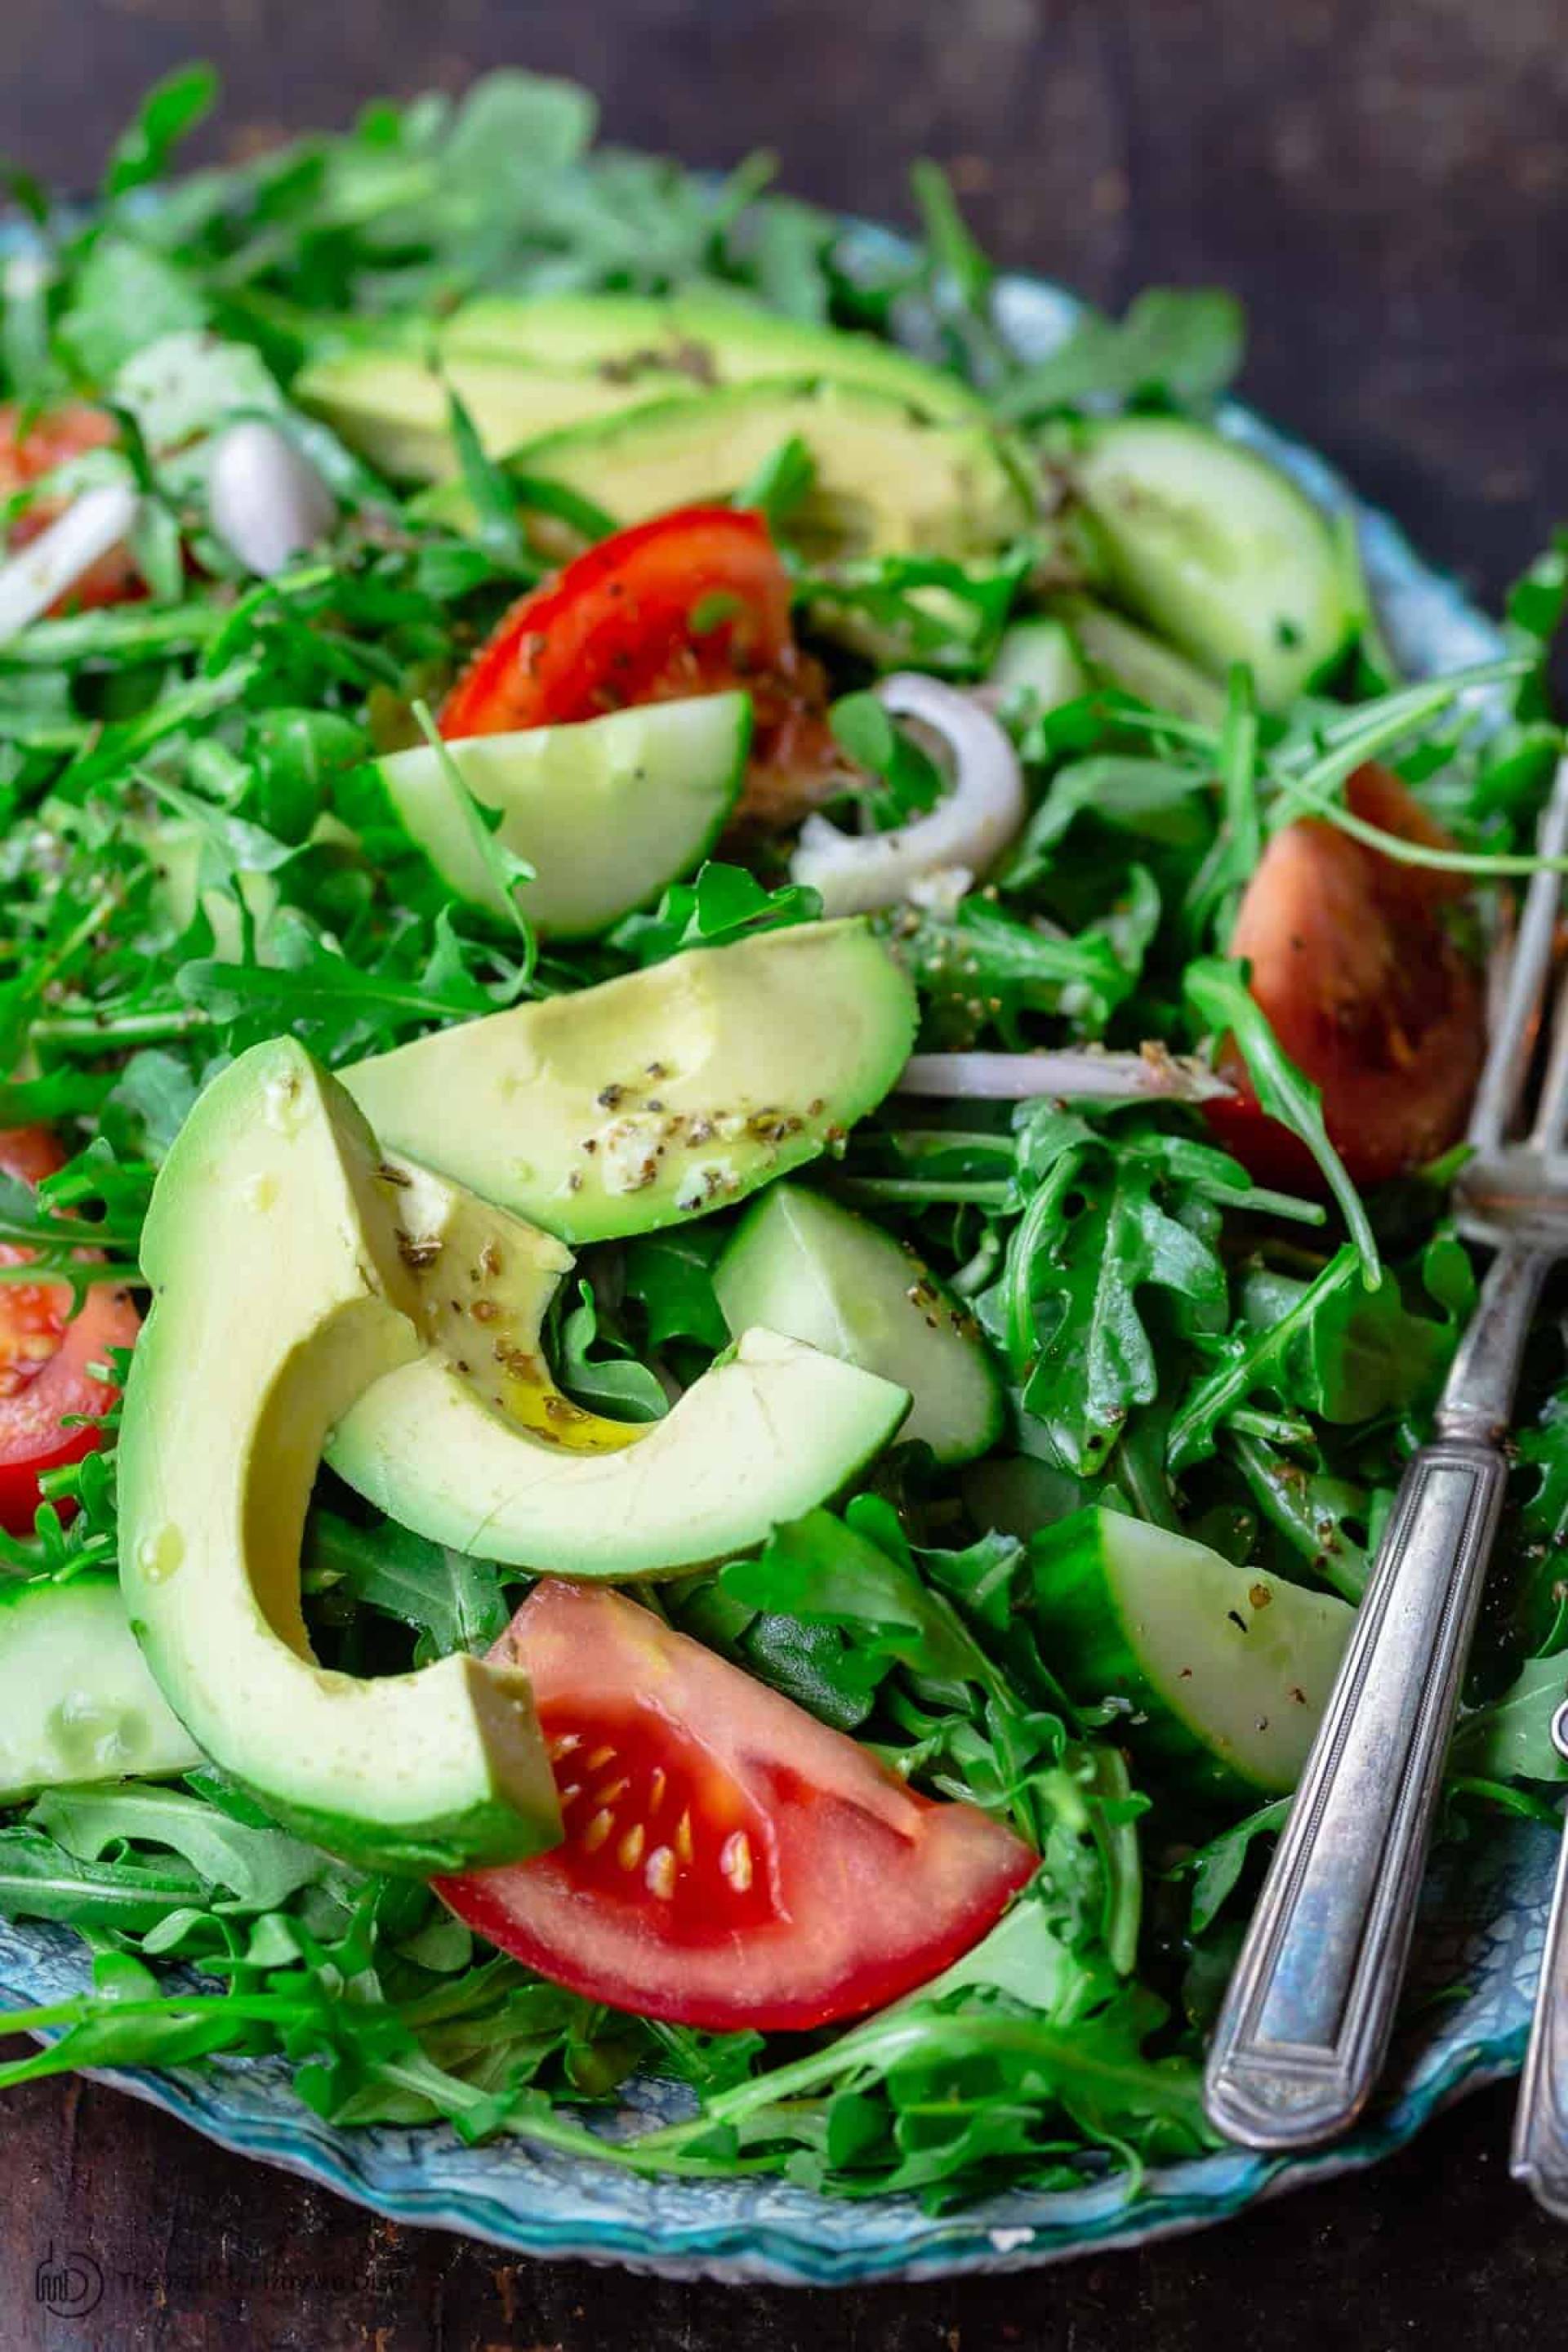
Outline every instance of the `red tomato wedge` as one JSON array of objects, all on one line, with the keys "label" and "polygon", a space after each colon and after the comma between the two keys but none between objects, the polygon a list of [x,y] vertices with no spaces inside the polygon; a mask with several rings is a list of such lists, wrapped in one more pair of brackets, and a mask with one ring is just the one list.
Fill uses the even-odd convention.
[{"label": "red tomato wedge", "polygon": [[[109,1349],[132,1345],[140,1320],[129,1293],[106,1283],[89,1291],[79,1312],[72,1316],[72,1293],[65,1284],[0,1282],[0,1525],[12,1533],[30,1532],[39,1499],[38,1475],[79,1459],[99,1444],[100,1433],[93,1424],[114,1402],[118,1391],[92,1375],[88,1367],[104,1361]],[[35,1185],[61,1164],[63,1156],[47,1129],[0,1129],[0,1171]],[[16,1244],[0,1244],[0,1265],[25,1264],[31,1253]],[[89,1416],[84,1426],[63,1427],[66,1418]]]},{"label": "red tomato wedge", "polygon": [[[1444,1151],[1461,1134],[1485,1051],[1485,1009],[1481,975],[1445,928],[1444,909],[1467,895],[1466,877],[1404,865],[1352,838],[1326,820],[1302,818],[1271,840],[1244,895],[1230,950],[1251,964],[1251,988],[1287,1054],[1320,1088],[1327,1130],[1354,1181],[1366,1186],[1387,1181]],[[1211,1120],[1224,1144],[1263,1182],[1300,1187],[1316,1182],[1304,1146],[1261,1112],[1233,1046],[1221,1055],[1221,1069],[1239,1090],[1237,1103],[1210,1105]],[[1363,822],[1427,846],[1452,847],[1449,838],[1387,770],[1366,765],[1349,779],[1346,804]]]},{"label": "red tomato wedge", "polygon": [[[14,404],[0,404],[0,499],[6,499],[74,458],[113,443],[119,430],[108,414],[83,404],[71,404],[25,421],[25,411]],[[145,592],[127,551],[116,548],[85,572],[56,609],[83,609],[137,598]],[[63,501],[46,497],[34,502],[8,531],[7,545],[20,548],[37,538],[60,513]]]},{"label": "red tomato wedge", "polygon": [[479,1934],[557,1982],[612,2007],[707,2028],[808,2029],[873,2010],[922,1984],[976,1942],[1034,1870],[1036,1855],[1007,1830],[968,1804],[932,1801],[910,1791],[859,1747],[630,1601],[606,1589],[549,1579],[537,1586],[491,1654],[526,1667],[554,1764],[565,1825],[563,1844],[530,1861],[435,1882],[446,1903]]},{"label": "red tomato wedge", "polygon": [[794,644],[789,577],[759,515],[717,507],[684,509],[626,529],[598,543],[511,607],[447,698],[439,723],[447,740],[588,719],[627,706],[747,687],[754,703],[753,752],[742,815],[763,824],[793,822],[820,795],[838,759],[825,719],[826,691],[820,669]]}]

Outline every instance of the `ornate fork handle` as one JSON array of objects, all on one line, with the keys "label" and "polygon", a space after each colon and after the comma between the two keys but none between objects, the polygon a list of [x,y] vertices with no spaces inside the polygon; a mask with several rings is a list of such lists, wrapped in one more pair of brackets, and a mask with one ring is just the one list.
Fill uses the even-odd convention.
[{"label": "ornate fork handle", "polygon": [[1533,1253],[1506,1248],[1494,1263],[1436,1416],[1440,1436],[1409,1462],[1342,1665],[1228,1991],[1210,2054],[1205,2093],[1210,2119],[1233,2140],[1275,2151],[1310,2147],[1347,2128],[1365,2102],[1387,2048],[1459,1687],[1507,1478],[1498,1439],[1506,1425],[1522,1344],[1546,1263]]}]

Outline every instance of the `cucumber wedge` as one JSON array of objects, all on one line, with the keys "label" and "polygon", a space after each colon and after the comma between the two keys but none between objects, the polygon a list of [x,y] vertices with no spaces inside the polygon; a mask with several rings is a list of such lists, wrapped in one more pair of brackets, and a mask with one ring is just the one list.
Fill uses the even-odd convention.
[{"label": "cucumber wedge", "polygon": [[202,1753],[163,1699],[130,1628],[117,1578],[110,1573],[87,1572],[67,1582],[0,1579],[0,1804],[16,1803],[47,1787],[90,1784],[129,1776],[156,1777],[189,1771],[202,1761]]},{"label": "cucumber wedge", "polygon": [[1052,607],[1068,631],[1085,665],[1093,676],[1132,695],[1154,709],[1217,728],[1223,720],[1226,705],[1226,691],[1189,660],[1116,613],[1087,597],[1064,597]]},{"label": "cucumber wedge", "polygon": [[965,1461],[988,1450],[1000,1433],[1005,1407],[1000,1376],[974,1324],[918,1258],[870,1222],[805,1188],[783,1182],[773,1185],[746,1216],[715,1268],[714,1286],[728,1326],[736,1338],[759,1324],[878,1375],[911,1393],[912,1406],[900,1435],[927,1442],[942,1462]]},{"label": "cucumber wedge", "polygon": [[1120,1514],[1090,1507],[1043,1532],[1032,1543],[1036,1617],[1045,1655],[1073,1697],[1089,1706],[1110,1697],[1126,1703],[1125,1741],[1145,1762],[1201,1800],[1246,1801],[1294,1789],[1322,1713],[1355,1612],[1345,1601],[1234,1565],[1199,1543]]},{"label": "cucumber wedge", "polygon": [[1205,668],[1221,677],[1233,661],[1251,664],[1259,701],[1279,710],[1329,667],[1349,640],[1356,617],[1329,520],[1284,473],[1258,455],[1199,425],[1174,418],[1128,417],[1091,429],[1073,468],[1077,485],[1095,528],[1106,584],[1113,597]]},{"label": "cucumber wedge", "polygon": [[1043,714],[1078,698],[1088,691],[1089,682],[1071,634],[1062,620],[1035,615],[1012,625],[1002,636],[986,683],[1008,694],[1027,692],[1033,698],[1037,712]]},{"label": "cucumber wedge", "polygon": [[[365,765],[340,787],[340,805],[374,862],[393,867],[415,853],[414,866],[398,876],[411,904],[437,906],[456,901],[505,926],[511,919],[493,854],[496,844],[530,863],[536,878],[519,887],[516,903],[540,931],[564,940],[590,937],[657,898],[667,884],[698,865],[725,824],[742,787],[751,731],[750,698],[733,692],[634,708],[581,723],[462,739],[439,751],[426,743]],[[490,834],[480,810],[499,811],[500,824]]]}]

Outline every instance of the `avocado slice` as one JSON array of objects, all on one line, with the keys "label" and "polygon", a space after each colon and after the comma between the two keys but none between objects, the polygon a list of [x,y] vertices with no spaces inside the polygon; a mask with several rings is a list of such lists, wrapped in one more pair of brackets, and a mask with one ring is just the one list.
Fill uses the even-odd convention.
[{"label": "avocado slice", "polygon": [[335,1473],[404,1525],[447,1546],[530,1569],[616,1580],[674,1574],[761,1544],[775,1523],[800,1516],[842,1489],[891,1438],[909,1408],[908,1391],[794,1339],[754,1328],[687,1391],[665,1419],[637,1426],[602,1418],[579,1407],[557,1389],[542,1354],[542,1327],[552,1297],[574,1260],[560,1243],[426,1170],[396,1161],[403,1255],[413,1274],[427,1354],[380,1378],[338,1421],[326,1456]]},{"label": "avocado slice", "polygon": [[386,1149],[432,1168],[568,1242],[587,1242],[647,1232],[734,1202],[833,1145],[889,1091],[912,1046],[917,1008],[912,983],[862,918],[777,929],[719,948],[693,949],[637,973],[457,1025],[350,1066],[339,1074]]},{"label": "avocado slice", "polygon": [[305,1512],[326,1435],[363,1389],[423,1349],[413,1280],[399,1246],[395,1185],[383,1175],[375,1141],[342,1088],[292,1040],[255,1046],[205,1088],[155,1183],[142,1253],[154,1303],[132,1360],[119,1453],[121,1580],[131,1624],[164,1698],[203,1749],[289,1828],[367,1868],[419,1874],[522,1857],[557,1842],[560,1813],[525,1675],[458,1654],[414,1673],[371,1682],[322,1668],[312,1657],[301,1616],[298,1569]]},{"label": "avocado slice", "polygon": [[974,420],[986,414],[979,395],[955,377],[871,336],[776,314],[737,293],[710,291],[652,298],[626,294],[551,294],[528,298],[480,297],[458,308],[440,331],[439,346],[447,365],[503,356],[537,367],[592,369],[602,381],[653,397],[687,383],[698,389],[776,377],[813,378],[883,394],[930,417]]},{"label": "avocado slice", "polygon": [[[528,862],[535,876],[517,888],[516,904],[539,931],[557,940],[589,938],[656,898],[667,884],[698,866],[728,820],[743,785],[752,722],[750,696],[737,691],[634,707],[585,721],[416,746],[355,770],[338,787],[338,809],[358,831],[371,862],[395,874],[404,903],[437,908],[458,901],[505,927],[513,918],[496,868],[495,844]],[[500,815],[492,834],[482,811]]]},{"label": "avocado slice", "polygon": [[[905,551],[965,558],[993,552],[1030,526],[1036,509],[1026,469],[1011,446],[982,422],[930,422],[883,392],[843,383],[765,380],[692,397],[668,398],[529,441],[508,462],[529,477],[557,483],[591,500],[623,526],[688,505],[720,500],[740,492],[761,466],[793,436],[804,442],[816,463],[815,486],[791,516],[791,538],[809,554],[825,560]],[[451,482],[420,501],[423,513],[457,530],[470,528],[473,509],[465,486]]]},{"label": "avocado slice", "polygon": [[[443,481],[460,470],[450,430],[448,392],[456,392],[468,411],[486,450],[497,455],[545,433],[645,404],[654,395],[647,384],[584,369],[536,366],[503,351],[447,349],[437,364],[426,351],[396,343],[352,341],[309,362],[290,387],[297,403],[324,419],[351,446],[390,478],[418,482]],[[654,387],[660,397],[697,396],[700,387],[669,376]]]}]

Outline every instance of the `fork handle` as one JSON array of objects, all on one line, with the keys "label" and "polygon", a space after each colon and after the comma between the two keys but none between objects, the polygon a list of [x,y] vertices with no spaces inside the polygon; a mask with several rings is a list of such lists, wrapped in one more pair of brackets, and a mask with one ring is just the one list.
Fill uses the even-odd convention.
[{"label": "fork handle", "polygon": [[[1521,2084],[1510,2159],[1511,2174],[1529,2188],[1540,2204],[1556,2217],[1568,2219],[1568,1833],[1561,1843],[1554,1895],[1542,1951],[1531,2032]],[[1560,1709],[1552,1738],[1560,1742],[1568,1708]]]},{"label": "fork handle", "polygon": [[1500,1443],[1510,1419],[1525,1339],[1551,1256],[1512,1242],[1495,1256],[1450,1369],[1436,1419],[1439,1436],[1409,1462],[1325,1711],[1222,2009],[1209,2056],[1205,2092],[1210,2120],[1229,2137],[1266,2151],[1291,2152],[1328,2139],[1351,2126],[1367,2099],[1387,2049],[1451,1727],[1508,1474]]},{"label": "fork handle", "polygon": [[1291,2151],[1314,2145],[1345,2129],[1358,2115],[1382,2066],[1412,1934],[1415,1907],[1458,1695],[1506,1480],[1506,1462],[1495,1444],[1465,1440],[1426,1445],[1409,1463],[1346,1652],[1227,1992],[1207,2063],[1206,2104],[1211,2120],[1227,2137],[1263,2150]]}]

